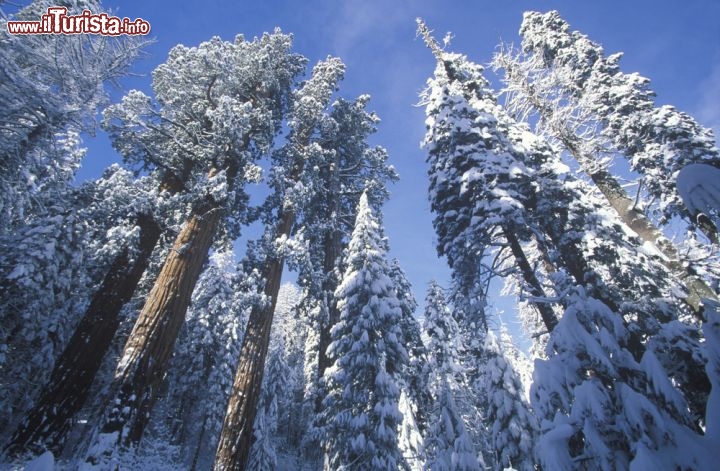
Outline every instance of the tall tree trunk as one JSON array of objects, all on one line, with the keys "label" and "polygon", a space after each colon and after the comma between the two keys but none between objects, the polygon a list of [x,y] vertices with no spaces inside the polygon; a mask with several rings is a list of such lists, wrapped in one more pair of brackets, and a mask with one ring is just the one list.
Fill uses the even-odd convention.
[{"label": "tall tree trunk", "polygon": [[[149,418],[150,411],[155,399],[191,299],[191,295],[205,262],[221,218],[221,209],[212,201],[204,201],[195,207],[188,221],[178,235],[148,296],[125,346],[115,374],[115,383],[118,391],[109,414],[102,425],[101,434],[117,433],[119,442],[123,447],[138,443]],[[96,457],[90,456],[87,461],[95,462]]]},{"label": "tall tree trunk", "polygon": [[558,322],[556,317],[550,306],[547,302],[542,301],[542,298],[547,298],[541,285],[523,250],[522,246],[513,232],[507,228],[503,228],[503,234],[508,242],[511,250],[525,282],[529,287],[532,295],[539,299],[535,300],[533,304],[539,312],[548,332],[552,332]]},{"label": "tall tree trunk", "polygon": [[[240,470],[245,469],[253,441],[253,428],[260,396],[265,362],[269,345],[270,333],[284,266],[284,256],[275,256],[268,260],[264,271],[265,279],[264,293],[270,301],[262,306],[257,306],[252,309],[248,322],[241,349],[240,356],[215,458],[214,469],[218,471]],[[289,236],[296,217],[292,211],[280,213],[280,221],[276,230],[276,237]]]},{"label": "tall tree trunk", "polygon": [[[324,277],[322,289],[325,296],[327,311],[327,318],[322,320],[320,327],[318,361],[318,379],[322,378],[326,369],[330,366],[330,360],[327,354],[327,350],[331,341],[330,329],[338,322],[340,314],[337,308],[337,303],[334,294],[337,285],[337,281],[332,275],[338,259],[342,253],[341,236],[338,231],[333,231],[327,235],[324,246],[324,254],[323,273]],[[321,410],[322,395],[319,395],[316,402],[316,413]]]},{"label": "tall tree trunk", "polygon": [[[274,253],[266,260],[264,269],[265,283],[263,291],[269,301],[263,306],[255,306],[251,311],[244,336],[235,377],[224,420],[216,453],[214,467],[218,470],[245,469],[253,439],[253,430],[261,389],[273,318],[278,296],[284,264],[284,255]],[[302,112],[291,134],[291,145],[297,149],[302,149],[307,147],[320,119],[321,110],[326,105],[339,78],[343,67],[327,69],[319,64],[313,71],[313,78],[308,81],[294,98],[301,104],[307,86],[308,94],[324,104],[312,113],[310,108]],[[295,222],[295,210],[280,207],[275,237],[289,237]],[[302,152],[298,152],[291,163],[288,181],[294,183],[299,181],[305,167],[305,158]],[[328,84],[333,84],[330,88],[324,89]]]},{"label": "tall tree trunk", "polygon": [[587,159],[569,139],[565,144],[589,176],[625,224],[637,234],[643,242],[648,243],[657,248],[665,256],[658,259],[683,285],[688,293],[683,301],[689,306],[694,316],[700,320],[704,319],[703,311],[702,298],[717,300],[717,295],[702,279],[691,273],[682,265],[677,249],[651,221],[642,212],[637,210],[634,203],[614,177],[610,173],[603,169],[592,170]]},{"label": "tall tree trunk", "polygon": [[140,228],[139,250],[131,261],[130,251],[127,247],[118,255],[108,271],[102,284],[93,297],[84,315],[54,367],[49,383],[45,386],[37,403],[14,434],[7,449],[9,455],[17,455],[37,444],[52,451],[56,454],[61,450],[72,418],[82,408],[105,354],[109,348],[119,325],[119,314],[124,304],[128,302],[148,265],[152,253],[160,237],[161,229],[150,215],[140,215],[137,222]]}]

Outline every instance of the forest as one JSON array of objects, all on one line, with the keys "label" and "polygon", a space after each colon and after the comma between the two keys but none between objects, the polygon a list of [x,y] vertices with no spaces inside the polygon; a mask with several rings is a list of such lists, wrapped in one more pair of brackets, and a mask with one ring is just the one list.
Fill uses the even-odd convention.
[{"label": "forest", "polygon": [[[448,285],[413,286],[391,247],[405,242],[386,237],[384,209],[400,176],[387,150],[373,139],[381,123],[369,95],[349,96],[342,89],[348,66],[332,55],[313,63],[296,48],[297,37],[277,29],[257,37],[211,38],[194,45],[176,45],[146,79],[152,91],[124,90],[117,99],[107,90],[128,75],[152,40],[144,36],[9,34],[8,20],[35,21],[56,4],[74,14],[106,12],[99,0],[34,0],[10,13],[0,10],[0,469],[23,470],[494,470],[711,470],[720,456],[720,155],[713,132],[675,106],[658,104],[649,79],[622,67],[622,53],[609,53],[554,11],[524,13],[518,44],[500,43],[487,65],[475,62],[417,19],[418,44],[435,63],[417,100],[424,113],[425,199],[431,211],[435,250],[451,274]],[[109,165],[99,177],[79,182],[75,177],[89,151],[83,141],[100,127],[122,162]],[[488,298],[501,290],[512,299],[521,329],[511,329],[496,320]]]}]

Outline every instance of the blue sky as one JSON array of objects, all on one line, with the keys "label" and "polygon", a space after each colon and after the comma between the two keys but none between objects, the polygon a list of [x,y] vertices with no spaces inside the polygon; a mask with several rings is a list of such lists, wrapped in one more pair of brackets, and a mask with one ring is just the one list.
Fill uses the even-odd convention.
[{"label": "blue sky", "polygon": [[[216,35],[230,41],[239,32],[250,38],[278,27],[295,35],[295,50],[310,58],[311,64],[331,54],[341,57],[348,66],[340,94],[351,99],[364,92],[373,96],[370,106],[382,119],[373,143],[385,146],[402,179],[391,188],[392,196],[385,209],[386,230],[393,252],[408,274],[420,302],[432,277],[446,286],[449,276],[444,262],[437,259],[427,197],[427,179],[423,151],[418,147],[424,133],[424,110],[416,106],[418,95],[434,68],[433,57],[415,34],[415,17],[423,17],[440,40],[448,30],[454,34],[451,50],[464,53],[476,62],[487,63],[500,41],[515,42],[524,10],[546,11],[556,9],[575,28],[603,45],[608,53],[624,51],[623,70],[648,76],[661,104],[671,104],[694,115],[705,125],[720,130],[720,2],[716,0],[687,0],[682,3],[668,0],[525,1],[520,0],[414,1],[409,0],[295,1],[247,1],[213,0],[180,2],[123,0],[104,2],[106,9],[121,17],[142,18],[151,24],[151,35],[157,42],[149,48],[147,57],[137,63],[134,72],[145,75],[124,81],[123,87],[149,90],[149,71],[164,61],[170,48],[179,42],[191,47]],[[102,136],[86,142],[90,150],[79,178],[96,177],[109,162],[120,160]]]}]

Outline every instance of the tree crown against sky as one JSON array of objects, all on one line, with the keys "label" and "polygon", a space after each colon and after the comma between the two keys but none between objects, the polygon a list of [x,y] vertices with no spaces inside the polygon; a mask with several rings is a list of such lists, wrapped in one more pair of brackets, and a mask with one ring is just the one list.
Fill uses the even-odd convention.
[{"label": "tree crown against sky", "polygon": [[[123,87],[148,90],[148,73],[166,59],[169,50],[176,44],[195,45],[215,35],[231,41],[238,32],[250,38],[279,27],[294,34],[296,48],[313,63],[329,54],[341,57],[348,67],[343,87],[345,96],[351,97],[366,93],[372,96],[371,107],[383,120],[373,141],[387,147],[391,161],[402,178],[391,190],[391,198],[385,209],[386,230],[391,240],[407,241],[391,247],[391,255],[400,260],[413,287],[422,287],[435,277],[443,284],[449,277],[448,271],[435,255],[429,208],[423,195],[427,187],[423,154],[418,145],[424,133],[423,110],[414,105],[434,62],[415,35],[415,17],[422,16],[440,37],[452,30],[452,49],[469,53],[472,60],[482,63],[491,59],[493,49],[501,40],[519,44],[518,29],[527,5],[477,4],[467,2],[452,10],[435,0],[392,5],[377,0],[336,4],[319,0],[304,3],[280,2],[271,4],[217,5],[213,2],[189,3],[183,10],[162,2],[141,2],[131,0],[120,2],[106,1],[103,6],[118,15],[147,20],[152,27],[150,36],[156,39],[145,58],[135,64],[135,72],[147,75],[125,79]],[[714,19],[720,14],[720,4],[710,1],[695,2],[680,11],[672,6],[644,0],[627,5],[618,0],[587,5],[561,0],[531,5],[542,12],[556,8],[570,25],[602,44],[608,53],[624,51],[623,70],[650,77],[659,103],[675,105],[678,109],[693,114],[704,125],[720,129],[720,118],[712,104],[718,102],[720,44]],[[80,178],[97,175],[109,160],[120,160],[101,135],[98,140],[86,140],[90,150],[80,171]],[[415,292],[421,305],[425,301]],[[493,87],[501,88],[498,80]]]}]

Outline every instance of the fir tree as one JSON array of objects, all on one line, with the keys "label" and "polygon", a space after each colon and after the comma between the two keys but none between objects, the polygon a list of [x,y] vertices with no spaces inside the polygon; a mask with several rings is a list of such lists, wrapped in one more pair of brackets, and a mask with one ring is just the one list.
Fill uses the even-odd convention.
[{"label": "fir tree", "polygon": [[534,469],[534,448],[538,426],[536,417],[530,409],[525,397],[522,384],[513,364],[508,361],[505,350],[501,348],[494,333],[490,331],[486,334],[484,347],[488,360],[484,368],[481,385],[477,392],[487,398],[488,405],[485,418],[489,424],[489,435],[491,439],[491,446],[495,454],[495,469],[501,470],[508,468],[530,471]]},{"label": "fir tree", "polygon": [[[341,98],[332,103],[329,113],[321,118],[318,140],[324,151],[307,162],[307,166],[317,168],[317,172],[302,180],[302,186],[309,198],[296,218],[296,230],[293,236],[294,243],[288,257],[288,266],[298,271],[298,284],[303,288],[310,303],[314,303],[318,333],[316,372],[310,376],[316,379],[321,378],[329,363],[326,353],[330,340],[330,329],[338,320],[339,314],[334,293],[343,270],[342,252],[346,247],[352,231],[360,194],[367,188],[369,198],[373,204],[382,204],[388,197],[387,183],[397,180],[397,175],[392,166],[387,164],[387,152],[380,146],[370,146],[368,142],[370,135],[376,131],[377,116],[366,109],[370,96],[364,95],[350,101]],[[315,412],[319,412],[323,395],[321,384],[308,384],[309,390],[313,391]]]},{"label": "fir tree", "polygon": [[366,468],[394,470],[406,466],[397,444],[398,426],[402,419],[398,406],[399,391],[396,376],[407,361],[407,353],[401,342],[400,320],[402,315],[395,289],[390,278],[390,267],[385,257],[386,243],[383,239],[382,231],[364,193],[360,200],[355,228],[348,249],[346,263],[347,267],[336,293],[341,320],[332,328],[332,341],[328,352],[335,364],[325,372],[328,393],[323,402],[324,414],[323,442],[331,468],[358,469]]},{"label": "fir tree", "polygon": [[[481,249],[499,226],[525,282],[539,293],[526,253],[517,242],[531,240],[541,248],[542,259],[555,267],[548,275],[560,295],[556,300],[565,312],[558,324],[545,323],[550,333],[547,361],[537,362],[532,402],[544,422],[537,452],[543,467],[568,470],[576,458],[582,456],[582,467],[606,469],[626,466],[648,453],[658,453],[675,438],[691,436],[699,430],[692,415],[704,407],[689,409],[696,397],[705,397],[702,375],[690,381],[676,360],[679,355],[699,359],[697,337],[692,328],[678,324],[678,307],[666,302],[669,282],[655,262],[639,255],[640,242],[623,234],[622,226],[588,195],[593,194],[572,176],[547,144],[510,118],[498,105],[493,94],[478,77],[480,69],[459,56],[438,51],[440,76],[429,93],[429,150],[433,167],[431,177],[465,196],[462,205],[453,212],[468,211],[476,218],[465,220]],[[673,354],[667,355],[657,346],[673,336],[684,339]],[[473,158],[473,167],[458,167],[451,164]],[[692,375],[698,374],[698,361],[693,361],[688,368]],[[545,296],[535,301],[543,304],[554,301]],[[677,381],[677,387],[667,380],[669,375]]]},{"label": "fir tree", "polygon": [[[482,68],[468,61],[462,56],[442,51],[421,22],[421,31],[437,59],[435,79],[430,81],[422,99],[426,106],[427,130],[424,146],[428,152],[431,209],[435,215],[433,223],[438,237],[438,254],[446,256],[460,290],[470,293],[481,270],[489,277],[493,275],[493,265],[485,266],[485,258],[498,246],[507,246],[516,260],[516,266],[532,296],[547,328],[551,330],[557,321],[551,307],[544,301],[547,297],[521,242],[533,238],[524,210],[532,184],[533,172],[519,156],[504,151],[506,126],[497,119],[499,107],[482,74]],[[475,304],[477,296],[474,294],[466,299]],[[481,319],[482,326],[487,328],[487,320]]]},{"label": "fir tree", "polygon": [[402,335],[402,343],[408,352],[408,362],[401,371],[399,376],[401,393],[399,405],[403,418],[400,428],[400,447],[411,470],[420,470],[424,460],[422,454],[422,436],[427,429],[429,424],[427,414],[431,401],[428,388],[427,352],[421,337],[421,327],[415,316],[417,303],[413,295],[411,286],[397,259],[392,259],[390,263],[391,268],[390,277],[396,290],[402,313],[400,324]]}]

